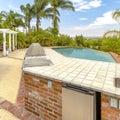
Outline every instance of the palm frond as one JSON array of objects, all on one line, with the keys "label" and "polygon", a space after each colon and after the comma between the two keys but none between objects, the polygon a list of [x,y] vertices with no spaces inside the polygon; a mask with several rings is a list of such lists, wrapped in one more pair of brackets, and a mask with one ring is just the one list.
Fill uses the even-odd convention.
[{"label": "palm frond", "polygon": [[112,18],[115,19],[119,24],[120,20],[120,10],[119,9],[117,10],[112,13]]}]

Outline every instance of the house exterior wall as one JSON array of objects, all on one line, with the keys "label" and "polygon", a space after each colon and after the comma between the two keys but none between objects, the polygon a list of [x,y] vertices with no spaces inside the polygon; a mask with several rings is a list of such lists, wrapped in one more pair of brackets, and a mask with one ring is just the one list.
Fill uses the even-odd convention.
[{"label": "house exterior wall", "polygon": [[55,80],[53,80],[52,84],[52,88],[48,88],[48,79],[46,79],[32,75],[25,73],[24,74],[24,78],[25,94],[25,100],[24,98],[25,105],[25,109],[26,109],[40,118],[40,120],[62,120],[62,82],[59,82]]},{"label": "house exterior wall", "polygon": [[120,98],[113,97],[105,94],[101,94],[101,116],[102,120],[120,120],[120,109],[111,107],[110,104],[110,98],[114,98],[118,100],[120,100]]}]

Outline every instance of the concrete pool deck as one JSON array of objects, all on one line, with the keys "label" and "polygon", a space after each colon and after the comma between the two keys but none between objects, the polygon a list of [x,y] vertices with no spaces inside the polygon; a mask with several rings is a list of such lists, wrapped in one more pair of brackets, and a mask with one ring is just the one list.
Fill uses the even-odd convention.
[{"label": "concrete pool deck", "polygon": [[20,49],[22,50],[17,50],[14,52],[12,52],[8,55],[10,56],[4,57],[0,57],[0,97],[1,97],[11,102],[12,103],[16,103],[16,97],[18,93],[18,90],[21,77],[21,72],[22,72],[21,70],[22,64],[24,57],[25,51],[27,50]]},{"label": "concrete pool deck", "polygon": [[24,106],[23,99],[23,88],[21,75],[22,71],[22,64],[26,50],[27,49],[21,49],[17,50],[13,51],[15,52],[11,52],[8,56],[4,57],[0,57],[0,120],[38,120],[35,116],[24,109],[23,104]]},{"label": "concrete pool deck", "polygon": [[[17,50],[14,52],[12,52],[8,55],[10,56],[4,57],[0,57],[0,97],[2,97],[0,100],[0,120],[21,120],[19,119],[7,110],[5,110],[6,106],[9,107],[9,105],[16,104],[16,100],[17,98],[18,92],[21,76],[21,68],[24,57],[24,55],[26,51],[26,49],[20,49],[22,50]],[[5,104],[4,106],[5,100],[7,104]],[[3,101],[2,99],[3,97],[4,99]],[[10,103],[10,104],[7,103],[11,102]],[[11,107],[15,108],[12,106],[11,106]],[[2,107],[3,105],[3,109]],[[8,101],[10,102],[7,102]]]},{"label": "concrete pool deck", "polygon": [[0,120],[21,120],[19,119],[12,114],[7,111],[3,109],[0,109]]}]

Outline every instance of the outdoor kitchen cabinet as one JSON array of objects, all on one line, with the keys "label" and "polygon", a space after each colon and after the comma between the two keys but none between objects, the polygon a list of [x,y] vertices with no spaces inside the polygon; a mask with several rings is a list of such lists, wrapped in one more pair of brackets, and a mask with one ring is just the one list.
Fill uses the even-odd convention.
[{"label": "outdoor kitchen cabinet", "polygon": [[[95,118],[97,118],[96,107],[96,93],[92,91],[85,89],[79,87],[79,90],[76,86],[72,85],[66,84],[64,86],[63,84],[62,93],[62,120],[98,120]],[[100,120],[100,118],[98,119]]]}]

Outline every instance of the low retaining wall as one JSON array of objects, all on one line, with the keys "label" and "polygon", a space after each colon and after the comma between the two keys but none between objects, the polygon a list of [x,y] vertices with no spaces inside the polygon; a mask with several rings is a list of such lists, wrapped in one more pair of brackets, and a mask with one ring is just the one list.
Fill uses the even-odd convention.
[{"label": "low retaining wall", "polygon": [[114,59],[115,59],[117,63],[120,63],[120,59],[116,53],[112,52],[110,52],[110,53]]}]

